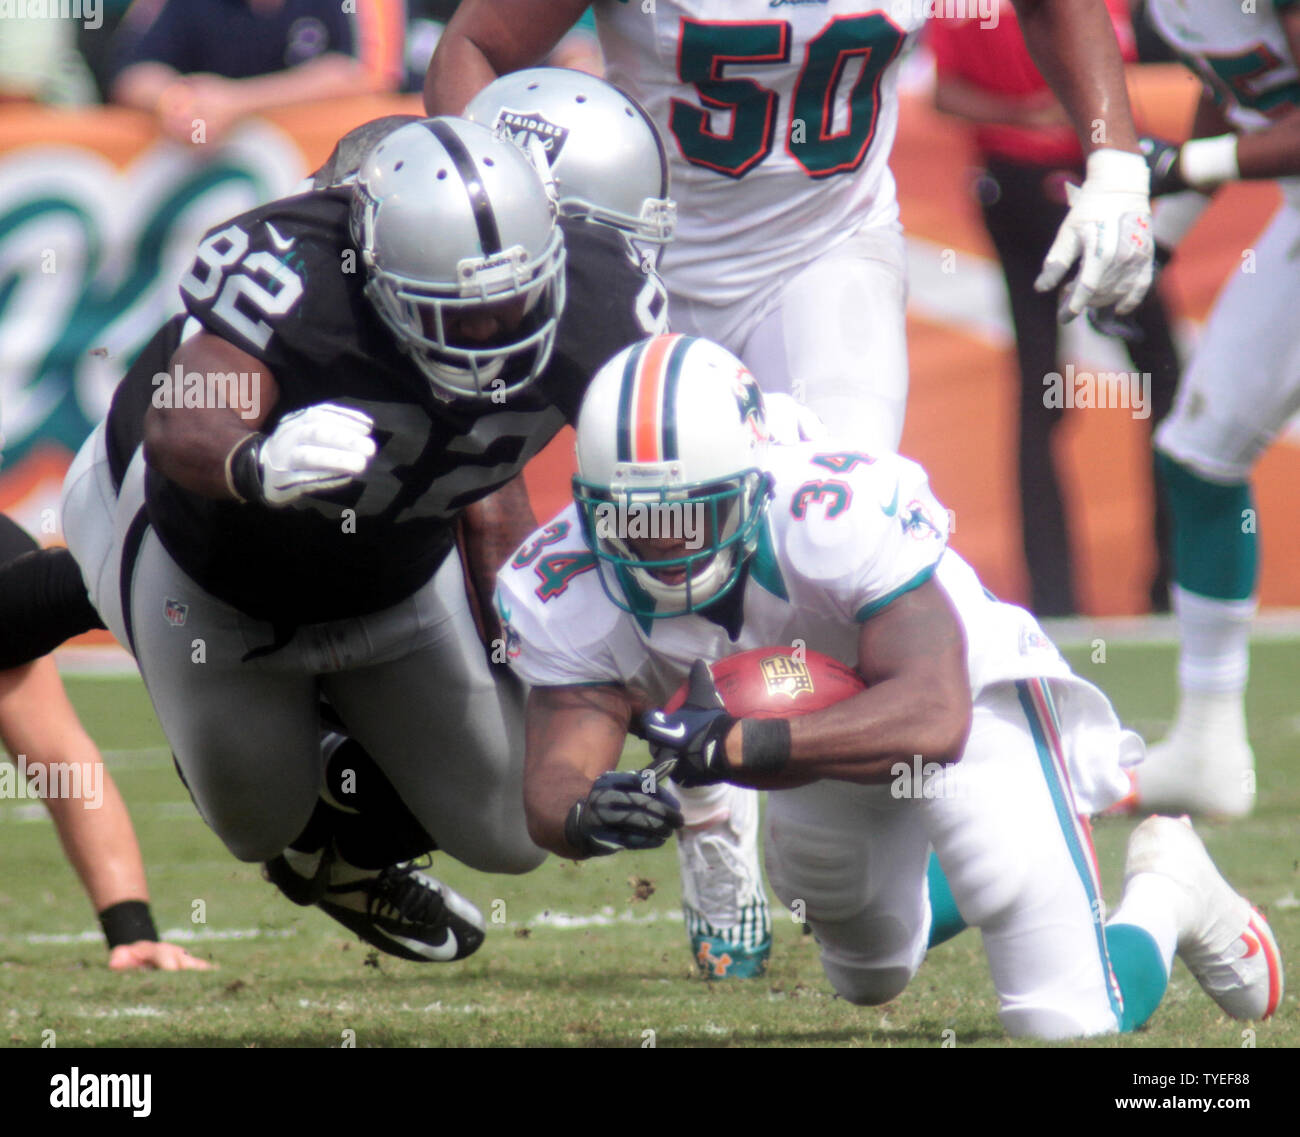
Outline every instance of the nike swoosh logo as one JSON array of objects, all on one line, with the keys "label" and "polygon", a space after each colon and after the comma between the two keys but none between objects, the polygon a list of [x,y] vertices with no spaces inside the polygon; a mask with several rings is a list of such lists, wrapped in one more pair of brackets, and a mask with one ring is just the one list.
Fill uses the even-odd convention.
[{"label": "nike swoosh logo", "polygon": [[272,224],[268,222],[266,227],[272,243],[277,252],[283,253],[288,252],[293,246],[295,239],[285,239],[275,228]]},{"label": "nike swoosh logo", "polygon": [[1249,933],[1243,933],[1242,939],[1246,945],[1246,950],[1241,958],[1246,959],[1250,958],[1260,951],[1260,945],[1257,939]]},{"label": "nike swoosh logo", "polygon": [[686,733],[686,725],[679,723],[675,729],[671,730],[661,725],[656,727],[657,732],[665,737],[675,740],[684,738]]},{"label": "nike swoosh logo", "polygon": [[881,505],[882,511],[886,517],[894,517],[897,513],[899,493],[898,483],[896,482],[892,499],[888,506]]},{"label": "nike swoosh logo", "polygon": [[417,954],[433,961],[450,961],[455,959],[459,946],[455,935],[448,929],[443,943],[439,945],[431,945],[426,941],[402,936],[385,929],[380,929],[386,937],[406,947]]}]

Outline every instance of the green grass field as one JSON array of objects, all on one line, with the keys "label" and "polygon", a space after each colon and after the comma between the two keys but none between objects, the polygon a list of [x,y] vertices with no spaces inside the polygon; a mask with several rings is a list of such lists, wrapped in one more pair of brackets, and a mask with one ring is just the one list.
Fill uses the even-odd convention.
[{"label": "green grass field", "polygon": [[[5,870],[0,892],[0,1046],[36,1047],[51,1029],[59,1046],[244,1046],[381,1047],[729,1045],[744,1046],[1005,1046],[978,937],[969,931],[933,951],[905,995],[883,1008],[856,1008],[834,998],[821,973],[813,940],[777,910],[773,965],[765,979],[712,984],[694,976],[679,915],[676,858],[671,849],[575,864],[553,859],[527,877],[487,877],[437,856],[434,872],[474,899],[493,923],[485,948],[461,965],[419,965],[377,956],[322,914],[290,905],[252,867],[234,861],[201,822],[176,776],[143,689],[136,679],[73,680],[69,690],[130,805],[143,848],[159,926],[195,939],[190,948],[220,963],[212,974],[111,974],[92,914],[37,802],[0,801]],[[1300,643],[1272,642],[1254,648],[1249,710],[1259,769],[1259,808],[1247,822],[1198,827],[1223,871],[1269,915],[1286,959],[1300,943],[1300,778],[1294,765],[1300,722],[1294,677],[1300,673]],[[1086,653],[1070,653],[1077,670],[1109,692],[1125,721],[1152,737],[1161,734],[1175,703],[1172,648],[1111,645],[1106,663],[1094,666]],[[1241,1047],[1244,1025],[1225,1018],[1178,963],[1163,1005],[1142,1033],[1078,1044],[1109,1047]],[[1129,821],[1102,821],[1095,832],[1108,897],[1116,902]],[[1275,1020],[1255,1028],[1260,1048],[1300,1045],[1295,995],[1289,992]]]}]

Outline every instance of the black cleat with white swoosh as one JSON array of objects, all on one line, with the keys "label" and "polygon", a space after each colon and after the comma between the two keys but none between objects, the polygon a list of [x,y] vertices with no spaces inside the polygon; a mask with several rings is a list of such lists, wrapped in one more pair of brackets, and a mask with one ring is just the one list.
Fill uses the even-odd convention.
[{"label": "black cleat with white swoosh", "polygon": [[417,870],[414,861],[376,871],[359,870],[336,861],[326,891],[317,906],[368,943],[386,953],[415,962],[448,962],[465,958],[478,949],[485,939],[485,923],[481,914],[473,904],[446,885]]}]

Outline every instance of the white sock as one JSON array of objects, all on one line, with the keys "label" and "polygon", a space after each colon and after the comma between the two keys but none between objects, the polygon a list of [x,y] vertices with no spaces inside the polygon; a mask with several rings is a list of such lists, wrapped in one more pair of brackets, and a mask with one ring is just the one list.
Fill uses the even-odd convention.
[{"label": "white sock", "polygon": [[1244,702],[1249,663],[1249,637],[1257,605],[1256,600],[1228,601],[1202,596],[1174,586],[1172,592],[1174,609],[1177,616],[1181,642],[1179,665],[1180,703],[1174,731],[1198,738],[1211,734],[1221,737],[1226,734],[1245,740],[1247,736]]},{"label": "white sock", "polygon": [[687,789],[674,785],[670,788],[680,801],[686,826],[690,828],[697,828],[727,820],[730,816],[730,797],[735,788],[724,782],[714,785]]},{"label": "white sock", "polygon": [[1160,952],[1167,977],[1171,969],[1183,919],[1181,911],[1184,899],[1179,888],[1166,877],[1157,873],[1141,872],[1132,877],[1126,887],[1119,906],[1107,925],[1126,924],[1139,927],[1154,939]]},{"label": "white sock", "polygon": [[1245,691],[1248,674],[1250,631],[1257,607],[1256,598],[1234,601],[1217,599],[1186,591],[1175,585],[1171,591],[1174,609],[1178,621],[1181,643],[1179,670],[1180,685],[1185,692],[1239,694]]}]

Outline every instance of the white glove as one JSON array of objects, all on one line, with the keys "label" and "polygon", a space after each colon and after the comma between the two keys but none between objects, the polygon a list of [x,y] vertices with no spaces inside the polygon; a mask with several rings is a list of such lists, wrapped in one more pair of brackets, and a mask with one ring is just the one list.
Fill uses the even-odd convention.
[{"label": "white glove", "polygon": [[1034,285],[1042,293],[1056,288],[1076,260],[1080,260],[1080,270],[1068,297],[1063,297],[1060,318],[1066,323],[1089,307],[1102,308],[1113,306],[1119,315],[1133,311],[1142,300],[1153,279],[1154,242],[1151,231],[1150,174],[1142,155],[1103,148],[1089,155],[1086,176],[1082,188],[1067,186],[1069,211],[1045,259],[1042,272]]},{"label": "white glove", "polygon": [[377,448],[370,432],[374,421],[362,411],[326,402],[298,410],[285,416],[261,445],[258,457],[262,494],[267,504],[275,507],[284,506],[303,495],[340,488],[365,471]]}]

